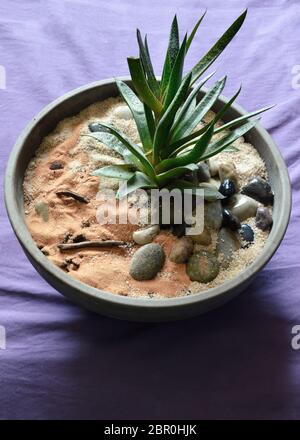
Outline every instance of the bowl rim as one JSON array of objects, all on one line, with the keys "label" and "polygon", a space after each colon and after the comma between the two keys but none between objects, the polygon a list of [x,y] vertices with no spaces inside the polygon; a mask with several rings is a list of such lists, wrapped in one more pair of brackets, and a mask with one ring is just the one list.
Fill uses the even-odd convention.
[{"label": "bowl rim", "polygon": [[[267,130],[259,123],[254,128],[260,136],[264,138],[272,152],[279,169],[279,177],[284,189],[281,204],[286,208],[281,210],[278,221],[272,228],[267,244],[255,260],[235,277],[216,287],[190,295],[167,298],[128,297],[98,289],[75,279],[56,266],[39,250],[28,229],[24,217],[24,212],[19,212],[16,195],[17,189],[14,184],[15,177],[18,172],[17,167],[17,160],[25,141],[38,121],[42,119],[57,106],[78,94],[82,94],[86,91],[115,83],[114,77],[82,85],[64,94],[47,105],[28,123],[19,136],[11,152],[7,163],[5,175],[5,203],[8,216],[14,232],[22,246],[33,260],[56,280],[65,284],[71,289],[75,289],[77,294],[93,301],[98,300],[107,303],[114,303],[114,305],[138,309],[143,308],[159,309],[176,308],[210,300],[225,294],[233,289],[237,289],[241,284],[245,283],[267,264],[279,246],[285,234],[289,222],[292,198],[290,180],[285,162],[278,148]],[[234,103],[232,107],[237,113],[246,114],[245,109],[239,105]],[[221,94],[218,101],[224,104],[229,100]],[[123,81],[130,82],[129,76],[118,77]]]}]

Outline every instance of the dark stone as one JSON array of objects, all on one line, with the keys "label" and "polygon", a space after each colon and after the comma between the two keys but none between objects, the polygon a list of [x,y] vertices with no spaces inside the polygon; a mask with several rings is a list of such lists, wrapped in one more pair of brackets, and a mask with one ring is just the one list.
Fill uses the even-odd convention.
[{"label": "dark stone", "polygon": [[51,163],[49,167],[52,170],[56,170],[63,169],[64,167],[64,166],[61,162],[57,161],[55,161]]},{"label": "dark stone", "polygon": [[248,247],[254,240],[254,232],[252,228],[248,225],[246,224],[242,224],[240,230],[239,228],[239,233],[241,238],[243,242],[247,242],[241,247]]},{"label": "dark stone", "polygon": [[101,124],[97,122],[93,122],[91,123],[90,123],[88,127],[91,132],[109,132],[109,130],[101,125]]},{"label": "dark stone", "polygon": [[228,198],[234,195],[236,191],[236,187],[233,181],[226,179],[221,184],[219,188],[219,192],[224,196],[227,198]]},{"label": "dark stone", "polygon": [[87,240],[85,236],[86,235],[80,234],[79,234],[75,236],[72,241],[74,242],[72,243],[78,243],[82,242],[87,241]]},{"label": "dark stone", "polygon": [[184,180],[191,182],[196,184],[202,182],[208,182],[210,179],[210,173],[208,164],[206,162],[202,162],[197,165],[198,169],[191,171],[187,172],[184,176]]},{"label": "dark stone", "polygon": [[267,207],[259,207],[257,210],[256,218],[255,223],[256,221],[256,226],[260,229],[264,231],[270,229],[272,225],[273,222],[271,213],[270,212]]},{"label": "dark stone", "polygon": [[234,215],[233,215],[229,209],[223,208],[223,212],[222,210],[223,216],[223,226],[227,227],[233,231],[240,229],[241,225],[240,220]]},{"label": "dark stone", "polygon": [[264,204],[272,204],[274,196],[270,185],[267,181],[258,176],[256,176],[245,186],[242,188],[241,192],[246,195]]}]

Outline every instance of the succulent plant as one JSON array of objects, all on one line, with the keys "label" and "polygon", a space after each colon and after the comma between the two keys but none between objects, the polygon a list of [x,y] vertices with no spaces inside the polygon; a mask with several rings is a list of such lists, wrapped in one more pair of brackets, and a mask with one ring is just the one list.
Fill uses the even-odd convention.
[{"label": "succulent plant", "polygon": [[[225,87],[226,77],[220,79],[198,100],[199,92],[213,74],[208,75],[196,85],[194,84],[204,73],[227,46],[243,24],[247,11],[244,11],[194,67],[187,73],[183,74],[185,58],[205,13],[200,18],[189,36],[186,35],[180,45],[177,17],[175,16],[172,23],[168,47],[160,80],[155,76],[148,47],[147,36],[143,39],[139,30],[137,30],[137,37],[140,54],[138,58],[128,57],[128,64],[134,90],[121,80],[116,79],[118,90],[130,109],[138,130],[141,145],[135,144],[115,127],[101,122],[102,131],[89,134],[117,152],[124,158],[125,164],[106,166],[95,171],[94,175],[110,177],[127,181],[127,186],[119,189],[117,196],[122,197],[139,188],[203,188],[207,198],[220,198],[224,197],[215,189],[205,184],[196,185],[185,180],[184,175],[188,172],[197,169],[197,164],[223,151],[232,149],[233,142],[250,130],[257,122],[253,117],[269,109],[269,106],[253,112],[219,126],[216,125],[235,100],[241,91],[241,86],[235,94],[220,110],[209,123],[203,123],[203,118],[213,106]],[[225,134],[215,141],[213,135],[221,132]],[[204,126],[198,126],[202,122]]]}]

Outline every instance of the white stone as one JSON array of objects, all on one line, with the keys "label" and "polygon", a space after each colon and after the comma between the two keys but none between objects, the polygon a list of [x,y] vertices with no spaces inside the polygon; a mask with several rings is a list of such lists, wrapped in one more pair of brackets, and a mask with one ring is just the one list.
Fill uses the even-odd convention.
[{"label": "white stone", "polygon": [[127,106],[123,105],[119,106],[114,110],[114,116],[121,119],[128,120],[132,119],[132,115],[130,110]]},{"label": "white stone", "polygon": [[138,244],[142,245],[150,243],[159,232],[160,230],[159,225],[153,225],[147,228],[138,230],[133,233],[133,240]]}]

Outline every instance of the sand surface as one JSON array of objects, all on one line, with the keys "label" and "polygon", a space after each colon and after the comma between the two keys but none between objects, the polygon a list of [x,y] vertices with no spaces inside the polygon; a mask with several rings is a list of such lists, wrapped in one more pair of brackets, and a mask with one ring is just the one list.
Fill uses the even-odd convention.
[{"label": "sand surface", "polygon": [[[132,242],[132,233],[140,225],[100,225],[96,219],[97,210],[102,202],[96,199],[99,189],[117,187],[117,180],[91,176],[92,171],[104,165],[122,163],[121,157],[106,146],[85,135],[89,133],[88,123],[101,120],[112,123],[134,141],[138,143],[138,137],[134,121],[121,119],[116,114],[116,109],[123,105],[119,98],[112,98],[93,104],[74,117],[66,119],[59,124],[53,133],[46,137],[28,166],[24,182],[25,211],[27,224],[33,238],[43,253],[55,264],[75,278],[94,287],[125,296],[149,296],[154,298],[186,295],[219,285],[235,276],[253,261],[264,245],[269,234],[256,228],[253,218],[245,222],[251,225],[255,233],[255,242],[248,249],[241,249],[235,253],[234,258],[227,270],[221,270],[217,278],[207,285],[190,281],[185,272],[185,264],[175,264],[167,259],[162,271],[152,281],[136,281],[130,277],[128,269],[132,255],[140,247]],[[254,174],[267,178],[265,165],[255,149],[242,138],[235,142],[240,151],[233,153],[222,153],[213,159],[217,162],[234,161],[239,177],[239,185],[244,185]],[[60,243],[70,243],[82,235],[88,240],[117,240],[126,241],[128,245],[118,248],[89,249],[61,252],[56,246]],[[162,244],[168,257],[172,245],[177,239],[171,233],[164,230],[154,240]],[[62,189],[72,190],[89,199],[89,204],[79,202],[69,197],[59,196],[55,193]],[[47,203],[49,211],[49,221],[44,221],[36,212],[34,205],[39,202]],[[61,162],[63,169],[53,170],[49,168],[53,162]],[[214,250],[217,234],[213,234],[213,242],[209,249]],[[211,111],[207,119],[212,117]]]}]

